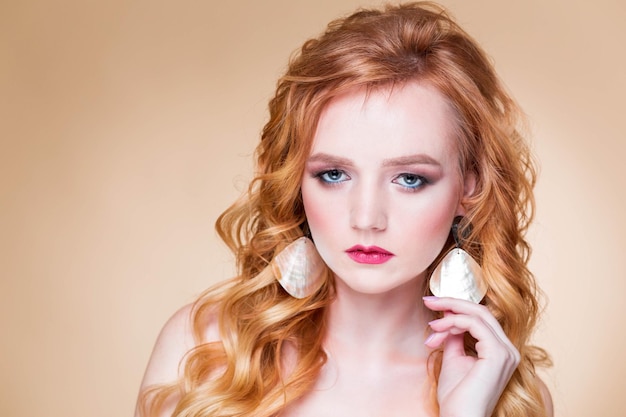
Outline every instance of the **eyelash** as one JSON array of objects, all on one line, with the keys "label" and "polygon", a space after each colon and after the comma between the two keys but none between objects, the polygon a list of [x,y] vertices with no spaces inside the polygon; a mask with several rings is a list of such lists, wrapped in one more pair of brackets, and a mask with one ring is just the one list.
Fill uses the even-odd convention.
[{"label": "eyelash", "polygon": [[[336,185],[351,178],[343,171],[339,169],[328,169],[315,174],[314,177],[324,184],[329,185]],[[337,180],[333,180],[328,178],[328,174],[332,174],[336,175],[338,174],[345,178]]]},{"label": "eyelash", "polygon": [[[392,182],[398,185],[404,189],[412,192],[416,191],[425,185],[429,184],[429,180],[423,176],[411,173],[402,173],[395,177]],[[333,186],[341,183],[350,179],[350,178],[345,171],[338,169],[329,169],[318,172],[314,176],[323,184]],[[407,177],[416,182],[415,184],[406,184]],[[332,179],[328,177],[329,175],[338,176],[340,177],[336,179]],[[401,183],[402,180],[405,184]]]},{"label": "eyelash", "polygon": [[[420,175],[409,173],[402,173],[394,178],[393,183],[397,184],[407,190],[412,192],[416,191],[421,188],[425,185],[429,184],[429,180],[426,178]],[[403,184],[398,181],[399,179],[403,179],[406,181],[407,177],[411,177],[417,182],[416,184],[408,185]]]}]

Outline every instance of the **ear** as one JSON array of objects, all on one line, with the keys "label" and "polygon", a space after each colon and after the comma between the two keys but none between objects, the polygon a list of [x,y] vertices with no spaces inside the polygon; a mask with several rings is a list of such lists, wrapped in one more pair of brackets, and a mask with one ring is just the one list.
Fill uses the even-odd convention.
[{"label": "ear", "polygon": [[464,202],[473,195],[475,190],[476,184],[476,177],[475,173],[471,172],[466,172],[463,179],[463,192],[458,205],[457,210],[457,215],[462,215],[463,217],[466,213],[466,210],[464,206]]}]

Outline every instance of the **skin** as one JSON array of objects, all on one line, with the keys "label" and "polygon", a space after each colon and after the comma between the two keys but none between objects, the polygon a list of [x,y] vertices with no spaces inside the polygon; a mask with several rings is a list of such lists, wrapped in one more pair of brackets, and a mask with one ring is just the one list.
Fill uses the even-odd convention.
[{"label": "skin", "polygon": [[[502,392],[519,361],[519,354],[489,311],[483,306],[450,298],[420,297],[426,278],[425,271],[442,249],[455,216],[464,214],[463,200],[474,190],[474,178],[461,172],[450,121],[454,119],[446,100],[437,90],[428,85],[412,82],[392,89],[354,90],[334,99],[322,113],[302,180],[302,196],[309,226],[318,251],[335,275],[336,297],[330,307],[324,344],[328,359],[313,389],[287,409],[281,416],[324,417],[353,415],[366,416],[420,416],[467,417],[490,416]],[[141,387],[177,380],[180,360],[194,346],[188,306],[175,314],[164,327],[157,341]],[[355,245],[376,246],[390,252],[385,263],[359,263],[345,251]],[[436,394],[427,369],[427,360],[431,350],[444,345],[443,366]],[[478,358],[465,356],[462,343],[465,331],[477,338]],[[220,340],[216,322],[206,328],[205,340]],[[548,416],[552,416],[551,399],[544,385],[538,381],[544,395]],[[160,416],[169,416],[178,399],[174,397]],[[433,321],[433,311],[444,312],[444,318]],[[288,352],[286,360],[294,359]]]},{"label": "skin", "polygon": [[[335,275],[337,297],[330,310],[325,346],[331,359],[323,371],[315,389],[291,409],[290,415],[306,416],[325,415],[389,415],[437,415],[428,390],[432,383],[425,367],[430,349],[445,343],[443,369],[437,394],[441,416],[486,416],[490,414],[519,360],[519,355],[508,340],[497,322],[486,309],[468,302],[450,299],[428,299],[423,303],[417,302],[426,277],[424,272],[441,251],[449,234],[454,216],[464,214],[463,201],[474,189],[474,179],[459,171],[459,157],[450,121],[455,118],[441,93],[428,85],[412,82],[392,89],[354,90],[333,100],[321,115],[302,182],[302,196],[309,226],[318,251]],[[393,254],[382,264],[358,263],[345,251],[355,245],[380,247]],[[462,349],[462,334],[467,330],[478,339],[479,359],[467,357]],[[430,310],[447,311],[445,318],[429,324],[433,316]],[[425,341],[426,330],[429,326],[434,333]]]}]

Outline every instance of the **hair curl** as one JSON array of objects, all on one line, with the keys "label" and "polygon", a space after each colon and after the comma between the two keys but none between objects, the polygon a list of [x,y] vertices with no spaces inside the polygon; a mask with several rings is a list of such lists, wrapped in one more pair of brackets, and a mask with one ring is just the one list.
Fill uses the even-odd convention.
[{"label": "hair curl", "polygon": [[[467,203],[468,251],[481,263],[490,289],[484,301],[521,355],[521,361],[492,415],[498,417],[545,416],[544,409],[535,374],[535,366],[550,362],[544,351],[528,344],[539,313],[535,281],[527,266],[530,248],[524,236],[533,215],[533,189],[536,173],[529,149],[520,133],[522,113],[503,87],[485,53],[471,37],[460,28],[440,6],[426,1],[376,9],[364,9],[331,23],[320,37],[306,41],[277,85],[276,94],[269,104],[270,117],[256,151],[257,173],[246,194],[217,219],[217,232],[236,255],[239,276],[206,292],[195,303],[192,314],[197,346],[184,357],[184,374],[177,383],[146,390],[142,403],[146,412],[157,410],[171,394],[180,397],[174,416],[274,416],[310,389],[326,359],[322,346],[325,310],[332,298],[332,279],[328,270],[326,282],[316,294],[303,300],[292,299],[277,285],[268,263],[285,245],[303,234],[306,222],[300,191],[300,181],[320,112],[332,98],[354,87],[373,88],[396,85],[415,80],[433,85],[447,98],[455,113],[461,171],[476,176],[476,190]],[[218,318],[221,341],[202,341],[203,330],[212,316]],[[283,352],[288,345],[297,348],[297,361],[286,372]],[[442,361],[439,351],[430,358],[436,378]],[[474,342],[468,337],[467,347],[471,352]]]}]

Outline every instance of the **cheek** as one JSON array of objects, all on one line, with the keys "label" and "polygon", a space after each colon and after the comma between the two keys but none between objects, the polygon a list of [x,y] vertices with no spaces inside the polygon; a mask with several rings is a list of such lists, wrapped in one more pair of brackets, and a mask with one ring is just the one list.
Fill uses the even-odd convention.
[{"label": "cheek", "polygon": [[315,187],[305,181],[301,187],[302,198],[307,221],[312,234],[317,235],[319,230],[324,228],[325,223],[333,216],[329,216],[329,206],[323,203],[324,201],[316,190]]},{"label": "cheek", "polygon": [[451,226],[454,218],[454,213],[452,212],[446,213],[442,212],[437,215],[432,216],[428,224],[428,228],[427,232],[430,237],[430,241],[432,242],[432,251],[431,255],[434,259],[442,250],[447,240],[451,230]]},{"label": "cheek", "polygon": [[342,198],[340,193],[329,193],[327,189],[320,188],[319,184],[302,184],[302,198],[307,221],[312,238],[321,256],[327,264],[332,264],[332,249],[341,246],[339,237],[344,233],[349,222],[347,214],[347,202]]},{"label": "cheek", "polygon": [[435,209],[429,210],[426,216],[427,220],[424,222],[427,229],[428,233],[435,235],[447,234],[450,231],[452,223],[457,211],[454,202],[449,202],[451,203]]},{"label": "cheek", "polygon": [[413,221],[404,223],[398,226],[404,230],[405,236],[410,238],[419,240],[419,247],[431,246],[437,253],[443,246],[449,234],[454,216],[454,212],[445,211],[430,210],[422,213],[420,216],[414,216]]},{"label": "cheek", "polygon": [[396,224],[396,230],[402,230],[407,245],[414,245],[414,251],[419,254],[432,261],[437,257],[443,248],[449,236],[454,217],[457,213],[458,203],[458,198],[453,193],[443,198],[434,198],[426,203],[413,208],[411,212],[405,211],[397,218],[405,220]]}]

